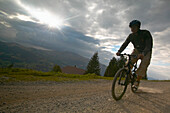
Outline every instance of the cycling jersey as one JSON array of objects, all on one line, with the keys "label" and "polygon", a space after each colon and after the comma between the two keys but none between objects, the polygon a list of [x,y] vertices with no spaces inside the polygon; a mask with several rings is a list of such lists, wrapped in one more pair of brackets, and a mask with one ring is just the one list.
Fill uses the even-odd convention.
[{"label": "cycling jersey", "polygon": [[134,45],[134,48],[138,50],[140,52],[145,55],[149,52],[152,51],[153,44],[153,40],[151,35],[149,31],[145,30],[139,30],[139,31],[135,33],[131,33],[127,38],[118,51],[121,53],[128,45],[130,42]]}]

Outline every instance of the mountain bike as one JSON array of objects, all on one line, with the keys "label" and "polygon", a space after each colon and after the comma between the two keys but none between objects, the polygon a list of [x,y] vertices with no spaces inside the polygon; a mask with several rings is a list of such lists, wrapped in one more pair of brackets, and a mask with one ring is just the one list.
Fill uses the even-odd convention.
[{"label": "mountain bike", "polygon": [[[120,54],[120,56],[125,57],[123,56],[127,56],[128,60],[125,66],[117,71],[117,72],[114,77],[112,85],[112,97],[117,101],[121,99],[125,93],[128,85],[129,85],[130,82],[131,84],[131,89],[134,94],[136,92],[138,88],[136,87],[134,87],[134,83],[136,82],[137,76],[136,72],[137,68],[137,62],[134,64],[132,64],[131,59],[132,57],[137,59],[137,55],[132,55],[124,53],[125,54]],[[132,70],[131,67],[131,66],[133,66]]]}]

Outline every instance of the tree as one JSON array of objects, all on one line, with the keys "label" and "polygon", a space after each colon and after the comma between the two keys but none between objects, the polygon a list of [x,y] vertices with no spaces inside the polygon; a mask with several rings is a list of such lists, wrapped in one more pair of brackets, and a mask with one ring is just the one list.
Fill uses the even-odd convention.
[{"label": "tree", "polygon": [[122,56],[117,60],[118,64],[117,64],[119,69],[123,67],[124,66],[126,61],[128,60]]},{"label": "tree", "polygon": [[117,64],[117,60],[114,56],[109,63],[109,65],[106,70],[104,76],[109,77],[113,77],[117,71],[118,69]]},{"label": "tree", "polygon": [[54,72],[62,72],[62,71],[59,65],[56,64],[56,66],[55,64],[52,70]]},{"label": "tree", "polygon": [[98,56],[98,52],[94,53],[94,54],[88,64],[87,67],[85,74],[91,73],[95,73],[96,75],[100,75],[100,65]]},{"label": "tree", "polygon": [[109,65],[106,70],[104,76],[109,77],[114,77],[114,76],[118,70],[124,66],[126,59],[123,57],[119,58],[121,59],[116,59],[114,56],[109,63]]}]

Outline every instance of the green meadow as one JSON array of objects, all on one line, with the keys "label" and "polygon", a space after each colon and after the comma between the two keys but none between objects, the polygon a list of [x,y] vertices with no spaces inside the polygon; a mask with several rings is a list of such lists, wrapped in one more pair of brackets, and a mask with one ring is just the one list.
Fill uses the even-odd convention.
[{"label": "green meadow", "polygon": [[111,80],[114,78],[112,77],[106,77],[98,76],[94,74],[88,74],[84,75],[72,74],[59,73],[53,72],[45,72],[28,69],[14,68],[9,69],[7,68],[0,68],[0,80],[1,84],[3,82],[13,82],[26,81],[24,82],[33,81],[54,81],[58,82],[67,81],[74,81],[91,80],[100,79]]}]

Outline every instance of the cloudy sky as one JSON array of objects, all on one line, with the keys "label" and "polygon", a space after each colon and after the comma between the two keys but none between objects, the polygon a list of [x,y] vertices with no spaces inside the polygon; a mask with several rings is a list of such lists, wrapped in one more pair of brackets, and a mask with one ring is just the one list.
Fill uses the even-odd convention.
[{"label": "cloudy sky", "polygon": [[[11,40],[24,43],[30,43],[36,45],[40,45],[44,44],[48,45],[48,47],[61,49],[65,51],[72,51],[81,55],[90,58],[97,50],[99,53],[100,62],[108,66],[110,60],[115,54],[130,32],[128,25],[130,21],[136,19],[140,20],[142,24],[141,28],[149,30],[153,36],[154,44],[152,59],[151,64],[148,71],[148,76],[158,79],[170,79],[170,43],[170,31],[170,14],[169,16],[170,8],[170,0],[0,0],[0,36],[1,40]],[[130,43],[124,52],[131,53],[133,47]]]}]

